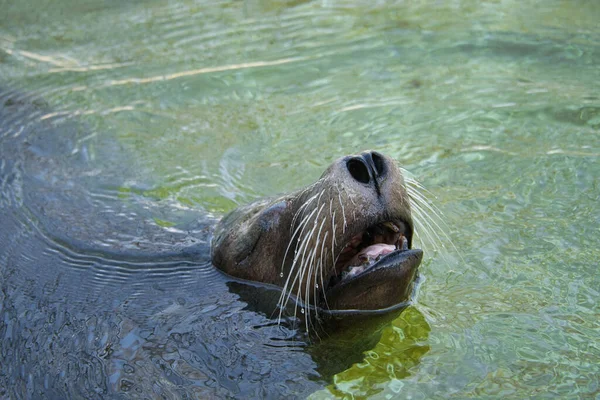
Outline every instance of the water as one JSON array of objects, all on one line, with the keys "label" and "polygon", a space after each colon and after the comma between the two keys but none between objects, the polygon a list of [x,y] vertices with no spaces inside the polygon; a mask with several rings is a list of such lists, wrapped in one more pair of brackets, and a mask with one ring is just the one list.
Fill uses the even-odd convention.
[{"label": "water", "polygon": [[[14,394],[93,393],[93,387],[120,394],[151,393],[251,397],[267,387],[281,394],[423,398],[449,397],[464,398],[597,398],[600,394],[600,280],[599,275],[600,177],[600,4],[591,1],[413,2],[392,3],[251,1],[234,3],[45,1],[0,2],[0,82],[5,100],[7,87],[44,100],[36,109],[22,107],[3,124],[2,154],[25,139],[49,143],[43,132],[57,135],[56,149],[40,148],[38,156],[51,162],[37,164],[19,155],[13,159],[34,167],[13,177],[11,159],[2,159],[2,209],[12,231],[4,228],[2,257],[4,280],[0,332],[3,336],[1,383],[12,382]],[[421,269],[425,279],[416,302],[369,344],[354,365],[318,360],[317,352],[332,346],[332,353],[355,346],[352,336],[301,351],[301,339],[273,346],[274,331],[231,290],[218,290],[218,303],[194,292],[195,286],[225,288],[227,284],[207,263],[184,258],[111,263],[111,256],[86,253],[84,245],[121,246],[130,253],[149,248],[169,253],[175,240],[208,240],[213,221],[239,204],[312,183],[334,158],[369,148],[391,155],[427,187],[442,213],[456,252],[444,235],[437,245],[421,235],[427,259]],[[20,365],[41,350],[50,351],[63,374]],[[258,345],[227,352],[226,340],[235,335]],[[64,263],[67,278],[59,278],[36,267]],[[69,378],[80,391],[59,391],[53,383]],[[67,238],[74,232],[84,246],[71,248],[55,238]],[[67,223],[57,223],[52,215],[64,217],[66,204],[77,204]],[[186,232],[176,230],[180,223],[191,223],[199,213],[205,217]],[[75,189],[54,194],[50,181]],[[52,240],[34,232],[41,226],[52,233]],[[69,284],[79,278],[87,294]],[[329,381],[323,370],[338,372]],[[28,186],[41,188],[27,197]],[[198,330],[199,322],[215,329]],[[235,358],[244,353],[252,362]]]}]

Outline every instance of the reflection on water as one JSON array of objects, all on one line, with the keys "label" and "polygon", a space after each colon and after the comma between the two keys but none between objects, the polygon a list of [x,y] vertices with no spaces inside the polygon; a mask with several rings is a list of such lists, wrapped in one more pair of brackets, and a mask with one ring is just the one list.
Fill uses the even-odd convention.
[{"label": "reflection on water", "polygon": [[[431,349],[428,341],[431,328],[424,316],[415,308],[410,307],[389,325],[384,329],[378,342],[367,351],[364,359],[345,371],[336,375],[332,384],[329,388],[332,393],[340,397],[351,394],[355,396],[370,396],[383,392],[386,386],[395,394],[400,394],[403,386],[402,380],[410,376],[412,369],[420,364],[422,357]],[[355,337],[345,343],[349,348],[356,342],[357,338]],[[317,394],[313,397],[318,398],[320,394]]]},{"label": "reflection on water", "polygon": [[[0,274],[0,328],[3,375],[9,377],[15,392],[59,397],[119,391],[135,396],[136,390],[178,396],[260,395],[270,382],[279,394],[430,398],[435,397],[593,397],[599,394],[598,253],[600,150],[600,58],[597,2],[552,0],[531,2],[421,1],[388,3],[251,1],[205,4],[192,1],[105,2],[36,0],[27,2],[0,2],[0,147]],[[460,254],[442,248],[439,255],[425,235],[421,239],[427,258],[421,270],[426,277],[416,304],[376,335],[365,357],[325,383],[310,351],[296,351],[302,337],[277,348],[272,341],[276,329],[227,289],[224,278],[209,267],[205,250],[215,220],[240,203],[294,189],[315,180],[334,158],[371,147],[395,157],[425,185],[445,216],[449,235]],[[52,373],[35,363],[53,356]],[[206,298],[199,289],[211,286],[220,296]],[[71,381],[71,393],[49,383]],[[151,251],[160,258],[143,259]]]}]

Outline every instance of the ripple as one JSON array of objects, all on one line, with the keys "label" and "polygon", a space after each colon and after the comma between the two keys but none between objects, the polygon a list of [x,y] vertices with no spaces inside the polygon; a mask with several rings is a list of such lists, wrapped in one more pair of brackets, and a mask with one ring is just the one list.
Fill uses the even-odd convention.
[{"label": "ripple", "polygon": [[203,74],[218,72],[264,67],[275,66],[292,63],[305,60],[302,58],[285,58],[283,59],[268,61],[257,61],[238,64],[225,65],[212,67],[202,68],[193,70],[183,71],[167,75],[162,75],[143,78],[130,78],[112,81],[105,84],[105,86],[116,86],[125,85],[133,83],[138,84],[142,84],[166,81]]}]

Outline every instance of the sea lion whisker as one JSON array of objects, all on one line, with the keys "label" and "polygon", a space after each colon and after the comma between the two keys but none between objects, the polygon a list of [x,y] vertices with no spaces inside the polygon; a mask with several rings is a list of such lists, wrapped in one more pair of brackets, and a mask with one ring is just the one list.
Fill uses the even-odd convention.
[{"label": "sea lion whisker", "polygon": [[[337,211],[335,210],[334,210],[329,214],[332,216],[331,219],[332,224],[331,225],[332,231],[331,252],[333,255],[333,249],[335,245],[336,226],[335,221]],[[332,197],[330,205],[331,204],[333,204],[333,199]]]},{"label": "sea lion whisker", "polygon": [[[304,203],[298,207],[298,210],[296,211],[296,215],[298,215],[304,212],[309,205],[316,199],[320,198],[322,191],[316,193],[304,201]],[[302,194],[305,192],[304,190]],[[295,221],[294,219],[293,222]]]},{"label": "sea lion whisker", "polygon": [[434,205],[430,203],[428,199],[420,192],[413,188],[407,189],[409,196],[413,201],[417,201],[424,206],[430,211],[441,221],[443,225],[447,225],[444,221],[443,214],[441,210]]},{"label": "sea lion whisker", "polygon": [[[318,267],[316,260],[316,253],[319,248],[319,243],[321,243],[321,251],[319,254],[319,258],[322,259],[322,251],[324,243],[324,239],[322,242],[320,239],[321,233],[327,219],[325,216],[322,221],[317,234],[317,239],[315,245],[314,254],[312,258],[311,265],[308,273],[309,281],[307,285],[307,290],[309,285],[313,285],[313,299],[317,299],[317,275],[316,271]],[[310,280],[313,276],[312,272],[314,267],[315,273],[313,283],[311,284]],[[318,318],[318,311],[315,306],[315,313]]]},{"label": "sea lion whisker", "polygon": [[309,258],[307,260],[307,264],[306,268],[308,269],[307,282],[305,286],[304,313],[305,321],[305,325],[308,330],[308,326],[309,328],[308,319],[310,311],[310,307],[311,299],[309,295],[310,291],[311,283],[312,272],[314,265],[314,260],[316,256],[316,251],[319,249],[315,246],[311,253]]},{"label": "sea lion whisker", "polygon": [[419,204],[424,211],[428,211],[423,215],[431,219],[433,219],[430,214],[430,213],[434,215],[441,223],[443,225],[447,228],[447,224],[444,221],[443,213],[438,207],[431,203],[429,199],[421,192],[417,189],[413,187],[407,187],[407,192],[409,195],[410,200],[414,203]]},{"label": "sea lion whisker", "polygon": [[356,202],[354,200],[352,196],[347,196],[348,199],[352,202],[354,206],[356,206]]},{"label": "sea lion whisker", "polygon": [[323,180],[323,178],[320,178],[315,182],[309,185],[303,189],[299,192],[299,195],[302,195],[308,191],[313,189],[316,186],[320,184]]},{"label": "sea lion whisker", "polygon": [[340,250],[340,251],[337,256],[335,256],[333,264],[335,266],[337,263],[339,259],[340,255],[341,255],[343,250]]},{"label": "sea lion whisker", "polygon": [[[280,309],[279,312],[279,319],[283,311],[289,301],[291,296],[293,292],[293,288],[296,284],[298,277],[300,273],[301,266],[294,271],[291,269],[286,280],[286,282],[282,290],[278,304]],[[304,250],[303,247],[297,255],[298,259],[304,259]],[[292,264],[292,268],[298,265],[297,260]],[[289,282],[293,275],[293,279],[290,286]],[[296,315],[296,309],[294,312],[294,318]],[[298,299],[296,299],[296,307],[298,302]],[[301,264],[303,261],[300,261]]]},{"label": "sea lion whisker", "polygon": [[[420,218],[415,219],[414,223],[420,228],[419,231],[422,231],[427,238],[430,243],[434,248],[437,252],[439,250],[438,246],[440,242],[440,238],[433,230],[433,228],[426,218],[423,215],[424,211],[418,204],[414,203],[412,205],[414,213]],[[430,234],[432,231],[435,235],[435,237]]]},{"label": "sea lion whisker", "polygon": [[290,229],[292,229],[299,215],[303,213],[307,206],[308,207],[312,202],[313,200],[319,196],[319,192],[304,202],[298,209],[295,214],[292,220],[292,222],[290,226]]},{"label": "sea lion whisker", "polygon": [[408,186],[418,191],[423,192],[429,196],[431,196],[435,198],[437,198],[434,194],[422,185],[421,183],[414,179],[409,179],[405,181],[407,185]]},{"label": "sea lion whisker", "polygon": [[332,222],[335,218],[335,211],[333,209],[333,198],[330,198],[330,210],[329,215],[332,215]]},{"label": "sea lion whisker", "polygon": [[334,222],[333,226],[333,230],[334,234],[332,236],[331,254],[332,256],[332,268],[336,268],[335,267],[337,261],[337,257],[335,255],[334,251],[336,243],[335,236],[337,226]]},{"label": "sea lion whisker", "polygon": [[[304,273],[307,272],[307,281],[305,285],[305,302],[304,300],[305,308],[305,321],[308,330],[308,315],[310,311],[310,298],[309,294],[310,286],[316,286],[317,279],[315,274],[312,284],[311,279],[313,276],[313,271],[316,267],[316,254],[319,248],[319,244],[321,241],[320,237],[327,218],[323,218],[316,236],[316,239],[312,240],[320,217],[326,203],[320,203],[323,192],[319,198],[316,204],[322,204],[318,207],[318,211],[314,219],[315,223],[313,228],[307,236],[313,243],[313,250],[309,255],[309,256],[304,263],[304,259],[300,269],[302,273],[300,277],[300,282],[302,282],[304,277]],[[313,290],[314,297],[316,300],[316,287]],[[300,290],[301,284],[299,283],[298,289]]]},{"label": "sea lion whisker", "polygon": [[[282,264],[282,271],[284,268],[286,259],[290,248],[297,234],[302,235],[306,226],[306,223],[316,211],[316,208],[312,213],[307,216],[304,217],[298,225],[298,226],[291,237],[285,252]],[[295,249],[297,253],[298,247],[298,242],[297,240]],[[296,255],[294,257],[294,263],[295,263],[295,259]],[[292,264],[292,269],[294,265],[294,264]]]},{"label": "sea lion whisker", "polygon": [[[445,242],[447,242],[459,256],[462,261],[462,256],[448,234],[418,205],[414,204],[416,210],[415,210],[419,218],[415,220],[415,223],[419,224],[422,229],[427,235],[430,242],[433,246],[435,251],[440,253],[445,260],[449,261],[446,252],[441,252],[439,247],[446,248]],[[441,236],[436,231],[440,231],[443,236],[443,241]],[[434,238],[430,237],[432,232]],[[431,225],[435,225],[435,228]]]},{"label": "sea lion whisker", "polygon": [[422,184],[416,179],[414,178],[413,174],[404,168],[400,168],[401,171],[404,177],[404,186],[408,189],[413,189],[420,193],[425,192],[422,197],[428,198],[428,196],[438,198],[431,192]]},{"label": "sea lion whisker", "polygon": [[[279,302],[280,306],[280,315],[292,296],[293,290],[299,277],[302,270],[302,264],[304,263],[305,255],[305,247],[308,242],[306,234],[301,241],[299,252],[296,252],[294,260],[284,287],[283,287]],[[294,311],[294,318],[296,318],[298,306],[300,292],[298,292],[298,296],[296,298],[296,305]],[[294,280],[293,278],[289,291],[288,288],[288,283],[292,276],[292,273],[294,273]],[[299,266],[294,272],[294,268],[299,265]],[[298,264],[298,260],[300,260],[300,264]]]},{"label": "sea lion whisker", "polygon": [[[442,249],[447,247],[444,243],[448,243],[464,264],[464,260],[461,253],[456,246],[449,235],[446,233],[446,229],[443,228],[448,226],[442,221],[443,227],[438,224],[435,219],[428,214],[428,213],[415,203],[414,203],[417,213],[418,217],[415,222],[422,225],[423,223],[427,224],[430,230],[441,245]],[[447,256],[446,252],[441,252],[442,256],[446,261],[450,261]],[[434,246],[435,250],[438,251],[440,250]],[[437,232],[441,232],[441,236]]]},{"label": "sea lion whisker", "polygon": [[[318,248],[318,244],[312,247],[314,247],[310,253],[307,259],[307,263],[305,267],[307,274],[307,278],[305,286],[304,308],[305,310],[304,314],[305,318],[305,325],[308,329],[308,317],[310,306],[311,299],[309,295],[311,286],[312,271],[314,267],[314,263],[316,255]],[[299,288],[302,287],[300,283]],[[317,239],[318,242],[318,236]]]},{"label": "sea lion whisker", "polygon": [[[302,246],[306,245],[306,240],[298,240],[296,244],[293,261],[288,272],[286,280],[283,286],[281,294],[278,302],[279,308],[280,306],[279,313],[278,321],[279,323],[284,308],[289,300],[289,293],[291,293],[291,288],[294,284],[297,276],[297,271],[295,276],[289,291],[288,292],[288,287],[293,274],[298,264],[299,257],[304,257],[304,250]],[[305,229],[307,225],[306,223],[310,217],[310,215],[300,223],[296,231],[296,232],[300,231],[299,236],[303,234]],[[287,256],[290,246],[293,241],[293,237],[289,244],[285,254],[284,261]],[[282,272],[285,267],[285,263],[282,263]],[[284,300],[286,294],[288,294],[287,299]],[[301,246],[299,249],[299,245]]]},{"label": "sea lion whisker", "polygon": [[[432,223],[429,224],[430,228],[434,233],[439,241],[442,243],[442,247],[445,247],[441,238],[436,232],[439,231],[445,239],[459,256],[462,258],[459,251],[446,231],[449,227],[445,222],[442,216],[443,213],[434,204],[430,204],[430,200],[422,193],[412,187],[408,192],[410,197],[415,207],[420,206],[418,211],[419,217],[416,222],[420,223],[422,219],[423,221],[428,220]],[[435,225],[435,229],[430,225]],[[439,225],[437,221],[440,221]]]},{"label": "sea lion whisker", "polygon": [[[335,222],[336,214],[336,213],[335,210],[332,216],[332,234],[331,247],[332,261],[336,261],[333,258],[333,256],[335,245],[336,224]],[[331,264],[334,266],[335,264],[336,263]]]},{"label": "sea lion whisker", "polygon": [[[427,214],[427,210],[424,209],[423,206],[416,202],[412,204],[418,211],[420,222],[428,223],[426,224],[431,228],[436,228],[440,231],[446,236],[444,231],[440,225],[432,218]],[[436,230],[432,231],[437,235]]]},{"label": "sea lion whisker", "polygon": [[[283,290],[280,299],[284,297],[288,286],[288,282],[292,275],[292,270],[296,267],[298,258],[302,257],[299,268],[297,269],[291,286],[287,294],[287,298],[281,304],[280,312],[287,304],[292,293],[293,288],[296,284],[299,277],[301,283],[304,276],[305,268],[304,266],[307,246],[312,235],[316,227],[316,223],[311,231],[305,234],[300,245],[299,251],[297,245],[297,250],[301,253],[296,253],[295,257]],[[317,211],[316,207],[309,216],[310,220],[316,211],[317,213],[315,219],[316,221],[321,211],[324,204]],[[294,317],[296,317],[299,299],[297,297],[296,302],[296,307],[294,313]],[[301,286],[299,283],[298,290],[298,296],[300,299],[300,290]]]},{"label": "sea lion whisker", "polygon": [[[297,270],[294,276],[291,287],[287,295],[285,302],[286,305],[293,292],[293,288],[296,287],[296,282],[298,282],[297,288],[296,303],[294,311],[294,318],[296,318],[300,299],[302,298],[301,293],[302,288],[301,283],[304,276],[306,262],[308,261],[308,257],[306,257],[306,253],[307,245],[309,242],[310,234],[304,235],[301,252],[302,256],[301,261]],[[304,312],[304,302],[302,309]]]},{"label": "sea lion whisker", "polygon": [[[300,277],[300,281],[298,285],[298,294],[300,298],[302,283],[304,276],[304,274],[308,272],[307,276],[309,281],[307,283],[305,289],[305,300],[304,298],[305,319],[309,318],[307,315],[308,311],[307,308],[307,304],[310,305],[309,289],[310,283],[311,272],[313,267],[313,261],[318,247],[316,244],[313,249],[310,253],[306,260],[303,258],[301,266],[299,270],[301,273]],[[305,240],[312,240],[314,234],[317,227],[317,222],[325,204],[322,204],[319,208],[319,210],[315,218],[315,223],[312,230],[307,234]]]},{"label": "sea lion whisker", "polygon": [[[314,317],[315,315],[314,321],[315,319],[320,326],[319,310],[316,299],[317,299],[318,289],[318,285],[317,281],[319,274],[321,274],[322,259],[320,254],[318,262],[316,262],[315,270],[316,270],[314,277],[313,294],[313,299],[315,299],[314,312]],[[320,340],[320,336],[318,334],[318,330],[314,328],[314,332]],[[312,325],[316,327],[313,321]],[[311,318],[311,323],[313,320]]]},{"label": "sea lion whisker", "polygon": [[342,209],[343,223],[343,232],[344,234],[347,226],[347,223],[345,213],[345,208],[342,201],[341,197],[341,193],[338,186],[336,186],[336,188],[338,192],[338,200],[340,205]]},{"label": "sea lion whisker", "polygon": [[430,195],[434,197],[437,197],[431,192],[417,180],[415,179],[409,171],[403,168],[400,168],[404,176],[405,183],[406,183],[408,187],[409,185],[419,190],[426,192]]},{"label": "sea lion whisker", "polygon": [[[428,219],[434,224],[436,228],[442,232],[447,239],[451,239],[445,233],[445,229],[442,229],[442,225],[446,228],[448,228],[447,224],[444,221],[441,210],[438,209],[435,205],[431,204],[427,198],[421,193],[413,188],[408,188],[408,193],[415,206],[420,205],[421,214],[420,217]],[[441,225],[437,223],[435,219],[431,216],[429,212],[433,213],[434,216],[440,221]]]},{"label": "sea lion whisker", "polygon": [[329,231],[326,231],[323,239],[320,257],[319,262],[319,272],[321,283],[321,289],[323,294],[323,298],[325,302],[327,309],[329,309],[326,296],[324,279],[323,278],[323,265],[324,247]]},{"label": "sea lion whisker", "polygon": [[[292,291],[291,289],[288,292],[288,286],[294,272],[294,271],[298,265],[298,260],[304,257],[304,251],[303,247],[308,243],[305,235],[302,240],[298,239],[296,242],[294,257],[284,285],[278,303],[280,307],[278,322],[279,322],[284,308],[286,306]],[[285,253],[282,265],[282,271],[285,266],[285,260],[293,240],[297,233],[300,238],[303,234],[308,224],[307,223],[317,211],[316,207],[310,214],[304,217],[301,221],[289,243]],[[291,287],[294,285],[297,277],[298,272],[297,270]],[[284,300],[287,293],[287,299]]]}]

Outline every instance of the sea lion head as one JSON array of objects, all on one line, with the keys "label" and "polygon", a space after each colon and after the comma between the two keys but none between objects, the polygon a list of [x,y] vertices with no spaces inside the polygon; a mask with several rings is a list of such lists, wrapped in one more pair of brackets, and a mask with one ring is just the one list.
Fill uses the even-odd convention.
[{"label": "sea lion head", "polygon": [[401,171],[394,160],[376,151],[368,151],[355,155],[349,155],[336,160],[315,183],[299,191],[273,199],[261,200],[233,211],[221,220],[216,229],[212,244],[212,263],[230,276],[277,285],[283,288],[280,301],[282,307],[292,297],[303,303],[330,310],[378,310],[390,308],[409,299],[422,256],[422,250],[411,249],[414,231],[409,197]]}]

